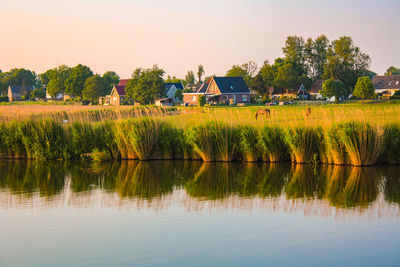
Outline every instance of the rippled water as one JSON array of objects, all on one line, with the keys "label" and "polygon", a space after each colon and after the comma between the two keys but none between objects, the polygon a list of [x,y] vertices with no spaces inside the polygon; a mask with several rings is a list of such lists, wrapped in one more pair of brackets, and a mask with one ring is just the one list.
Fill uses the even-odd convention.
[{"label": "rippled water", "polygon": [[158,162],[117,162],[104,164],[61,162],[0,161],[0,265],[142,265],[195,266],[212,265],[216,266],[293,265],[303,266],[318,265],[380,265],[400,265],[400,167],[386,167],[374,168],[314,167],[301,165],[237,164],[162,161]]}]

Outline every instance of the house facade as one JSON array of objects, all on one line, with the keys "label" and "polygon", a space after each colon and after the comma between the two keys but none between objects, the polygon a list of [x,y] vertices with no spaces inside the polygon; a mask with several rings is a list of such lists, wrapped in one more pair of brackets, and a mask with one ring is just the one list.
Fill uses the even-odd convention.
[{"label": "house facade", "polygon": [[400,75],[390,75],[388,76],[375,76],[372,78],[372,82],[374,86],[375,92],[375,93],[383,98],[388,98],[392,96],[395,92],[400,90]]},{"label": "house facade", "polygon": [[33,90],[35,88],[32,86],[26,86],[10,85],[8,88],[8,96],[9,102],[17,101],[21,101],[27,93]]},{"label": "house facade", "polygon": [[313,83],[309,92],[311,98],[316,99],[323,99],[323,97],[321,93],[320,92],[322,89],[323,80],[317,80],[314,82]]},{"label": "house facade", "polygon": [[174,101],[176,100],[175,95],[176,91],[178,90],[182,90],[184,89],[182,83],[165,83],[165,94],[168,99],[172,99]]},{"label": "house facade", "polygon": [[212,77],[209,82],[208,88],[205,93],[207,100],[207,102],[214,103],[228,104],[232,105],[240,103],[250,103],[250,90],[242,77]]}]

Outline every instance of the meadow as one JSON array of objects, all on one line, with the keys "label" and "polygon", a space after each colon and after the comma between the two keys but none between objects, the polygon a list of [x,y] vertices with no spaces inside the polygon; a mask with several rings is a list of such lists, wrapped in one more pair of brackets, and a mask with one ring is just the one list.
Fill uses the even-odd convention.
[{"label": "meadow", "polygon": [[397,102],[373,103],[367,104],[358,103],[311,106],[311,114],[307,115],[306,106],[297,105],[268,107],[271,111],[271,116],[254,119],[255,112],[262,106],[230,107],[190,107],[162,108],[150,106],[140,107],[63,106],[40,106],[32,105],[0,107],[0,154],[2,158],[23,158],[47,160],[66,159],[87,159],[100,161],[118,159],[151,160],[180,160],[270,162],[291,161],[298,164],[306,163],[363,166],[371,166],[379,163],[386,164],[400,164],[400,106]]}]

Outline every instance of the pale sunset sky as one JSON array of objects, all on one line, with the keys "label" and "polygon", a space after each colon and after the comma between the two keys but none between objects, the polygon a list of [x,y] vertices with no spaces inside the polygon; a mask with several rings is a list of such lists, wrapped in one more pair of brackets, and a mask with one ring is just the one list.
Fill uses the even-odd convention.
[{"label": "pale sunset sky", "polygon": [[0,20],[1,26],[0,49],[0,69],[4,71],[17,67],[21,67],[33,70],[39,73],[62,64],[74,66],[80,63],[87,65],[95,72],[101,74],[108,70],[114,70],[123,78],[128,78],[136,67],[150,67],[156,63],[166,71],[167,75],[183,77],[188,70],[195,70],[200,63],[204,66],[207,75],[224,75],[231,66],[253,60],[260,66],[267,58],[271,63],[277,57],[282,56],[282,47],[288,34],[314,38],[324,33],[331,41],[341,36],[351,36],[358,47],[372,58],[371,69],[381,75],[391,64],[400,68],[400,0],[303,0],[263,0],[126,0],[0,0]]}]

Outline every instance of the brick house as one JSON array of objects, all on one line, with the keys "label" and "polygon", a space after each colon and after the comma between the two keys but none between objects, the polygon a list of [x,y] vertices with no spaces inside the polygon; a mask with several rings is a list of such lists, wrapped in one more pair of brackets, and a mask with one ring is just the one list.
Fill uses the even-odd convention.
[{"label": "brick house", "polygon": [[199,95],[205,95],[207,103],[229,104],[250,103],[250,91],[243,78],[241,77],[212,77],[207,82],[202,84],[196,92],[187,92],[183,93],[183,101],[191,105],[197,105],[198,101]]},{"label": "brick house", "polygon": [[183,101],[186,105],[186,103],[189,105],[198,105],[199,96],[201,95],[205,95],[205,93],[208,87],[209,83],[207,82],[203,83],[197,84],[188,84],[185,88],[183,94]]}]

